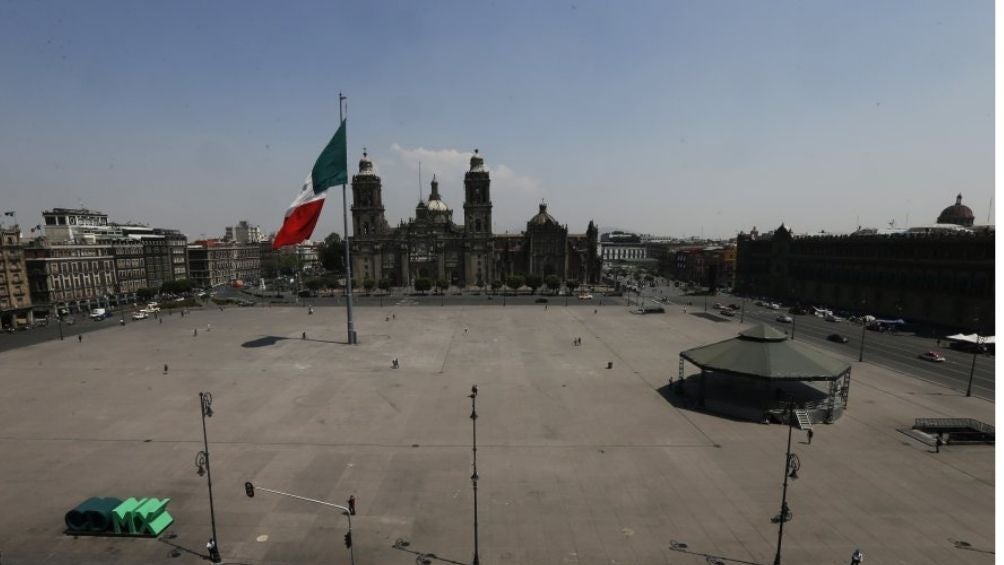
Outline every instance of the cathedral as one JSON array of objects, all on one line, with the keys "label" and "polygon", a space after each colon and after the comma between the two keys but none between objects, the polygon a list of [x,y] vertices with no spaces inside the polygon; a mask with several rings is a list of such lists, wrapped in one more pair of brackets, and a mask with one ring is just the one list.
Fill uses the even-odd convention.
[{"label": "cathedral", "polygon": [[417,278],[446,281],[458,287],[485,287],[514,275],[555,275],[564,281],[575,280],[588,285],[599,281],[601,262],[597,251],[598,229],[590,220],[585,234],[572,234],[548,213],[546,204],[540,204],[539,212],[527,222],[526,232],[518,234],[493,234],[490,176],[482,157],[476,149],[464,178],[463,220],[461,224],[454,223],[453,210],[440,197],[437,180],[433,177],[429,198],[418,202],[414,218],[393,228],[386,222],[381,180],[365,152],[359,163],[359,172],[352,177],[352,208],[353,236],[350,240],[353,280],[358,286],[367,278],[375,281],[388,280],[392,286],[412,286]]}]

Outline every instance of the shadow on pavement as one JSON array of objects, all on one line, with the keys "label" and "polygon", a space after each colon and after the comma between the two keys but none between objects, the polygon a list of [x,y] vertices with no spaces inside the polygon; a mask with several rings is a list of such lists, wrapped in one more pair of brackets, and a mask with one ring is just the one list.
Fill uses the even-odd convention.
[{"label": "shadow on pavement", "polygon": [[686,543],[671,540],[670,545],[671,550],[692,555],[704,557],[707,563],[715,565],[724,565],[727,563],[736,563],[746,565],[767,565],[755,562],[729,558],[690,550]]},{"label": "shadow on pavement", "polygon": [[347,341],[339,341],[315,339],[310,338],[300,339],[277,336],[265,336],[242,343],[241,346],[247,348],[255,348],[271,346],[282,340],[308,341],[310,342],[346,345]]}]

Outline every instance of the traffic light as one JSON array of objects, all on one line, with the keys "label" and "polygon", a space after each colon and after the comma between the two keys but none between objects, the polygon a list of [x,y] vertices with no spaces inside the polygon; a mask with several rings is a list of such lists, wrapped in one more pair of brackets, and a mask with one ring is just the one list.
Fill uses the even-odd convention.
[{"label": "traffic light", "polygon": [[351,531],[345,534],[344,538],[346,547],[351,549],[352,545],[352,540]]},{"label": "traffic light", "polygon": [[249,498],[253,498],[254,496],[254,487],[252,483],[250,482],[245,482],[245,490],[246,494]]}]

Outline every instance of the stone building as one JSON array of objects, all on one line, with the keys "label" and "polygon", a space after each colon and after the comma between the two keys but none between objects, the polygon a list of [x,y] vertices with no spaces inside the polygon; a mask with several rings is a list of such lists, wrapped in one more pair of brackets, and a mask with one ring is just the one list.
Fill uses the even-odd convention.
[{"label": "stone building", "polygon": [[19,226],[15,225],[7,228],[0,228],[0,326],[5,329],[30,325],[33,321],[31,296]]},{"label": "stone building", "polygon": [[738,238],[736,287],[738,291],[794,302],[822,305],[876,316],[901,318],[985,333],[994,327],[994,232],[991,226],[960,227],[972,223],[973,214],[958,198],[956,205],[944,210],[937,225],[899,230],[861,230],[850,235],[795,236],[784,224],[770,234],[741,233]]},{"label": "stone building", "polygon": [[519,235],[500,235],[493,233],[490,175],[479,152],[475,150],[464,178],[465,195],[462,223],[454,223],[453,210],[441,197],[437,179],[433,177],[429,199],[418,202],[414,218],[391,228],[386,220],[382,197],[382,182],[365,152],[359,163],[359,171],[352,179],[352,211],[353,235],[351,239],[353,280],[360,285],[365,279],[388,280],[393,286],[411,286],[418,277],[444,281],[457,286],[486,286],[515,274],[555,275],[563,279],[577,279],[589,283],[598,281],[600,266],[597,251],[597,230],[591,221],[585,235],[569,235],[568,229],[547,213],[546,205],[541,204],[539,212],[528,221],[526,231]]},{"label": "stone building", "polygon": [[51,244],[42,240],[37,240],[24,247],[25,260],[32,298],[37,311],[50,312],[60,308],[66,308],[72,312],[86,312],[94,307],[108,307],[113,305],[130,303],[136,298],[133,292],[120,292],[116,275],[114,248],[113,244],[86,244],[64,243]]},{"label": "stone building", "polygon": [[246,285],[258,285],[261,278],[261,255],[262,245],[258,243],[241,244],[234,242],[226,242],[214,239],[197,241],[188,247],[190,278],[195,287],[208,288],[223,284]]}]

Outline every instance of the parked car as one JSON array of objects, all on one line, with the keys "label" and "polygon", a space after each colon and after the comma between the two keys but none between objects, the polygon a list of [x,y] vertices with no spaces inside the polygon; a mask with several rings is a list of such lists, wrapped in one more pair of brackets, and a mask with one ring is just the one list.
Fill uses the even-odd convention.
[{"label": "parked car", "polygon": [[733,317],[736,315],[734,310],[724,308],[720,310],[719,314],[723,316],[729,317]]},{"label": "parked car", "polygon": [[790,316],[786,315],[781,315],[776,318],[776,321],[783,323],[792,323],[793,319]]},{"label": "parked car", "polygon": [[147,319],[150,315],[146,312],[142,311],[138,311],[134,313],[133,312],[132,319],[135,320],[140,320]]},{"label": "parked car", "polygon": [[578,295],[578,300],[591,300],[593,299],[593,295],[591,294],[582,294]]},{"label": "parked car", "polygon": [[840,343],[848,343],[849,339],[847,337],[837,333],[833,333],[826,338],[830,341]]},{"label": "parked car", "polygon": [[929,361],[938,363],[947,361],[946,360],[945,356],[935,351],[928,351],[923,353],[918,356],[921,359]]},{"label": "parked car", "polygon": [[842,321],[842,318],[836,316],[831,313],[832,314],[827,314],[824,319],[828,322],[838,323]]},{"label": "parked car", "polygon": [[95,321],[99,321],[111,316],[111,314],[104,308],[94,308],[90,314],[90,318]]},{"label": "parked car", "polygon": [[246,300],[241,300],[237,302],[238,306],[244,307],[253,306],[256,304],[255,301],[244,299]]}]

